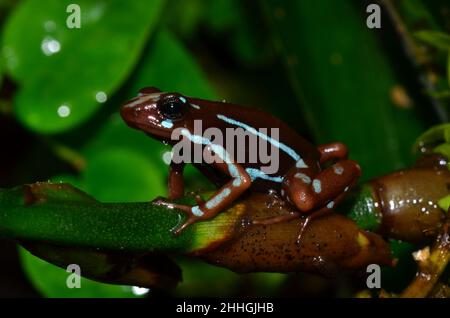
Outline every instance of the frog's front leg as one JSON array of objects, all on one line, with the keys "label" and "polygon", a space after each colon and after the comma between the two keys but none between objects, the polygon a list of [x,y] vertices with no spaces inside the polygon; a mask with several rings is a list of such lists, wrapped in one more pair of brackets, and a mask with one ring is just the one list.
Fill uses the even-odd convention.
[{"label": "frog's front leg", "polygon": [[214,145],[206,147],[205,155],[204,159],[211,163],[216,168],[227,174],[231,177],[231,180],[223,186],[213,195],[206,201],[194,206],[183,205],[179,204],[168,204],[175,208],[183,209],[188,215],[188,219],[178,228],[173,233],[178,234],[189,225],[199,221],[209,219],[215,216],[221,211],[223,210],[239,197],[239,196],[251,186],[251,178],[242,166],[231,160],[225,150],[221,147],[218,149],[214,149]]}]

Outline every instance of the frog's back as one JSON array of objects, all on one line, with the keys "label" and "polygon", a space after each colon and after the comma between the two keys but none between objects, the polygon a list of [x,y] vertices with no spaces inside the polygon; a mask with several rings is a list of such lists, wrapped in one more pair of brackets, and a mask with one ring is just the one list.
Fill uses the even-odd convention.
[{"label": "frog's back", "polygon": [[[192,100],[202,108],[203,115],[207,114],[208,121],[204,128],[212,127],[219,128],[224,134],[223,145],[237,163],[244,167],[253,179],[252,188],[258,191],[264,191],[270,189],[277,189],[287,171],[295,165],[309,167],[314,170],[320,169],[318,165],[319,154],[316,148],[285,123],[276,117],[255,108],[249,108],[227,103],[198,100]],[[220,181],[215,183],[224,183],[228,179],[224,176]],[[242,138],[245,132],[245,138],[238,142],[236,138]],[[215,173],[211,171],[207,173]]]}]

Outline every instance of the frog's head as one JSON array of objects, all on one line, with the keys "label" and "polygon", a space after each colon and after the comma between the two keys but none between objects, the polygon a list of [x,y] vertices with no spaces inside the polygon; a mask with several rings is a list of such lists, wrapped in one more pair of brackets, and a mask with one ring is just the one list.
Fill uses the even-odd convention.
[{"label": "frog's head", "polygon": [[138,96],[124,104],[121,109],[121,115],[125,122],[131,127],[141,130],[154,137],[165,140],[169,140],[172,132],[175,128],[184,126],[184,120],[189,111],[189,105],[187,98],[177,93],[165,93],[153,87],[141,89]]}]

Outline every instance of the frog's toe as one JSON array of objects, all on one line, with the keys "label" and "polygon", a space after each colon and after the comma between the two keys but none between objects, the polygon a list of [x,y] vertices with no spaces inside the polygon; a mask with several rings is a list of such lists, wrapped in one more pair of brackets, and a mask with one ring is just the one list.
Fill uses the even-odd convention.
[{"label": "frog's toe", "polygon": [[192,207],[193,206],[187,205],[179,204],[168,201],[166,199],[160,198],[161,199],[154,200],[153,203],[157,205],[165,206],[171,209],[179,209],[185,212],[190,213],[191,213]]},{"label": "frog's toe", "polygon": [[193,224],[199,221],[200,220],[198,217],[194,216],[189,216],[187,220],[182,224],[174,229],[173,230],[173,234],[177,236],[181,234],[188,226]]}]

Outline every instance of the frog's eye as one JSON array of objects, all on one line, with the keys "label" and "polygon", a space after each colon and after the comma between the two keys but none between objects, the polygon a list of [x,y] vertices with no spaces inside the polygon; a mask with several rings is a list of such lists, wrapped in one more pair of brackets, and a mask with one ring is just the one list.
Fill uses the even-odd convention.
[{"label": "frog's eye", "polygon": [[173,120],[180,119],[185,113],[188,105],[186,100],[184,97],[176,96],[168,96],[158,101],[158,108],[161,113],[165,118]]}]

